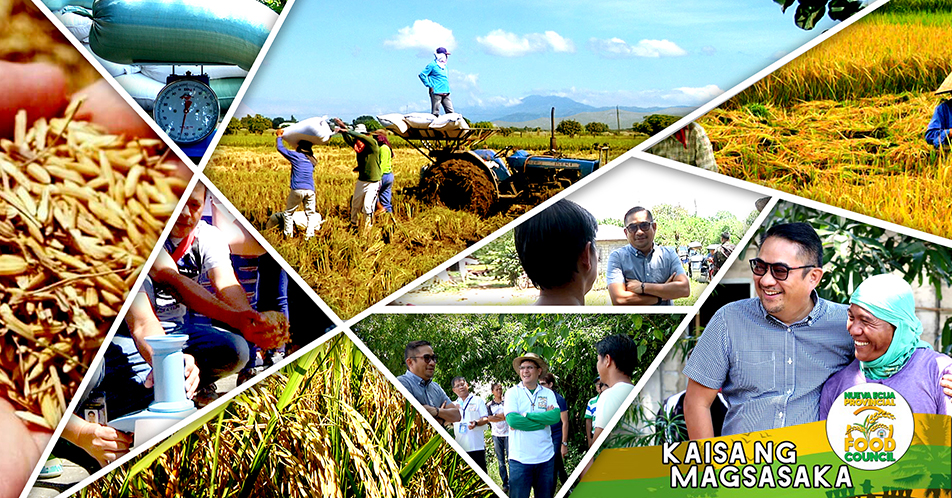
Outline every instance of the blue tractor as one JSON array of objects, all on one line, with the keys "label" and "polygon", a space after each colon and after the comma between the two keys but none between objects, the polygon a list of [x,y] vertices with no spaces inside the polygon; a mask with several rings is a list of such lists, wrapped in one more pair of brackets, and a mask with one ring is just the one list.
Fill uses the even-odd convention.
[{"label": "blue tractor", "polygon": [[482,216],[501,211],[512,205],[535,205],[598,169],[603,160],[607,161],[608,146],[598,148],[598,159],[577,159],[563,157],[558,153],[553,133],[549,152],[539,155],[531,155],[524,151],[507,147],[498,152],[490,149],[472,149],[498,131],[494,129],[474,129],[456,130],[409,129],[403,138],[431,161],[421,169],[418,194],[428,201],[440,203],[452,209],[469,211]]}]

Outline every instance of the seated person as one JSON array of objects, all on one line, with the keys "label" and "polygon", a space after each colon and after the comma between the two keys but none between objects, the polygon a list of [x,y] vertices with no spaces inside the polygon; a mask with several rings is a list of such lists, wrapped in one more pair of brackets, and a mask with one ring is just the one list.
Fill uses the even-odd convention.
[{"label": "seated person", "polygon": [[690,284],[675,249],[654,244],[654,240],[657,230],[657,225],[650,211],[643,207],[637,206],[628,211],[624,217],[625,231],[629,244],[612,252],[608,258],[607,271],[608,289],[613,305],[671,305],[673,299],[690,296]]},{"label": "seated person", "polygon": [[541,292],[535,305],[584,305],[584,296],[592,287],[597,277],[598,261],[595,240],[598,224],[594,217],[586,210],[574,202],[562,199],[514,229],[515,244],[519,259],[527,276]]},{"label": "seated person", "polygon": [[[119,329],[107,349],[102,367],[94,375],[92,390],[104,394],[108,418],[113,419],[148,408],[153,399],[152,348],[145,339],[150,336],[165,335],[165,331],[155,314],[151,303],[153,290],[151,280],[147,278],[136,295],[126,315],[124,326]],[[72,413],[63,433],[63,438],[82,448],[103,467],[128,451],[132,437],[105,425],[105,420],[99,421],[85,420]],[[193,355],[184,354],[186,396],[192,399],[198,387],[200,375]]]},{"label": "seated person", "polygon": [[820,418],[825,420],[835,399],[848,388],[862,383],[873,383],[885,385],[894,389],[907,401],[914,413],[952,414],[952,399],[944,395],[940,377],[952,373],[952,358],[932,350],[931,346],[920,339],[923,326],[915,314],[915,303],[911,287],[900,277],[889,274],[872,276],[857,287],[850,299],[847,327],[855,346],[855,360],[842,370],[830,377],[823,386],[820,402]]},{"label": "seated person", "polygon": [[[202,372],[200,389],[211,386],[216,380],[237,372],[249,361],[249,342],[266,349],[279,347],[289,340],[287,328],[269,322],[264,315],[252,309],[232,267],[228,246],[217,229],[201,220],[207,190],[202,183],[197,183],[164,245],[150,272],[155,288],[155,313],[167,333],[180,333],[190,336],[184,351],[195,357],[196,363]],[[192,320],[190,310],[233,327],[240,335],[217,327]],[[215,291],[215,295],[210,294],[197,281],[202,274],[206,274]]]}]

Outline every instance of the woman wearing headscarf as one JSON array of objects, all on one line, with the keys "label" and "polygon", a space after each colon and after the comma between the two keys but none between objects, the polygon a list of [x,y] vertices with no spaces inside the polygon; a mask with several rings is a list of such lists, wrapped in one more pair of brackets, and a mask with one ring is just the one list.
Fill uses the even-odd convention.
[{"label": "woman wearing headscarf", "polygon": [[826,419],[833,402],[837,396],[850,387],[865,383],[873,383],[885,385],[897,391],[907,402],[914,413],[952,414],[952,400],[943,393],[939,378],[952,372],[952,358],[932,350],[931,346],[920,339],[923,326],[915,314],[915,303],[911,287],[900,277],[888,273],[867,278],[852,294],[848,314],[847,328],[854,340],[856,360],[826,381],[822,391],[820,402],[820,419]]}]

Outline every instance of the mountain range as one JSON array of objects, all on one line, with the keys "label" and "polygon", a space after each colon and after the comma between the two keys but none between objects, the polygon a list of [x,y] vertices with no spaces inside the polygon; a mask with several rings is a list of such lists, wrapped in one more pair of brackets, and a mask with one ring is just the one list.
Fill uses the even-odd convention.
[{"label": "mountain range", "polygon": [[627,106],[609,107],[596,107],[581,103],[565,97],[532,95],[526,97],[517,105],[504,108],[463,113],[471,122],[490,121],[499,127],[539,127],[545,129],[549,129],[551,108],[555,107],[556,123],[565,119],[574,119],[583,125],[595,121],[605,123],[612,129],[619,127],[630,128],[634,122],[639,122],[646,116],[652,114],[665,114],[675,116],[683,116],[693,111],[695,107],[652,107],[648,108]]}]

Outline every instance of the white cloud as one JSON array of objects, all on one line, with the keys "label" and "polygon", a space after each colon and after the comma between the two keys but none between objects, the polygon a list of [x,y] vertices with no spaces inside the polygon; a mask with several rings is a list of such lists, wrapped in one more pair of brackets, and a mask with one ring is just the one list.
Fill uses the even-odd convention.
[{"label": "white cloud", "polygon": [[418,49],[426,53],[433,53],[437,47],[445,47],[451,52],[458,46],[451,30],[437,23],[427,19],[413,21],[413,25],[401,28],[396,36],[384,42],[384,45],[399,49]]},{"label": "white cloud", "polygon": [[505,57],[519,57],[534,53],[549,52],[547,51],[558,52],[575,53],[575,44],[569,39],[565,38],[553,31],[547,31],[543,33],[532,33],[521,36],[498,29],[489,33],[484,37],[476,37],[477,42],[483,46],[488,53]]},{"label": "white cloud", "polygon": [[621,58],[640,57],[651,58],[684,56],[688,53],[671,40],[654,40],[644,39],[633,45],[627,43],[618,37],[605,40],[593,38],[589,40],[589,46],[595,53],[607,58]]},{"label": "white cloud", "polygon": [[448,75],[451,82],[451,88],[455,90],[470,90],[479,91],[479,86],[478,84],[479,74],[468,74],[451,68]]}]

